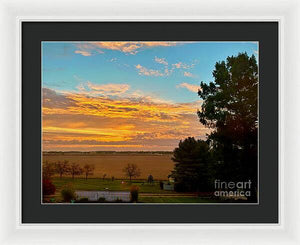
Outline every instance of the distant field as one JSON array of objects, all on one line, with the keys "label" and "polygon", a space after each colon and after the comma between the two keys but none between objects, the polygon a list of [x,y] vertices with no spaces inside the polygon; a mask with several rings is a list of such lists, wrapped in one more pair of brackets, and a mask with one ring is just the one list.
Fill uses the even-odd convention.
[{"label": "distant field", "polygon": [[138,179],[146,179],[151,173],[155,180],[166,180],[174,167],[174,163],[171,159],[172,155],[171,153],[112,153],[100,154],[95,153],[89,154],[81,153],[43,153],[43,161],[47,161],[52,162],[68,160],[70,163],[74,162],[79,164],[83,166],[85,164],[95,164],[95,171],[93,177],[102,177],[104,173],[107,175],[106,178],[110,178],[113,176],[116,178],[126,178],[122,170],[129,163],[135,164],[139,167],[141,171],[141,175]]}]

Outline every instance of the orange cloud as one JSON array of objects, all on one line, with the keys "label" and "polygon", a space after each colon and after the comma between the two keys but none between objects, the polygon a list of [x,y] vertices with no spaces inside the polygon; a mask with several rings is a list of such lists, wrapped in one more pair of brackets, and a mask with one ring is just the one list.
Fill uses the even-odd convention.
[{"label": "orange cloud", "polygon": [[91,96],[99,95],[110,96],[114,96],[124,94],[125,92],[129,90],[130,86],[127,84],[100,84],[102,85],[95,84],[89,81],[88,81],[84,83],[80,83],[77,87],[81,94],[85,94]]},{"label": "orange cloud", "polygon": [[[200,124],[196,113],[201,105],[201,101],[197,101],[189,103],[175,103],[167,102],[163,100],[143,95],[143,93],[129,94],[123,97],[117,96],[112,98],[101,95],[90,96],[80,91],[76,93],[58,93],[51,89],[43,88],[43,105],[42,109],[43,121],[43,150],[68,149],[92,149],[96,150],[107,149],[146,149],[151,150],[158,149],[171,150],[177,145],[179,140],[189,136],[203,137],[208,130]],[[103,91],[103,87],[98,87],[94,85],[90,87]],[[104,90],[113,91],[110,86],[106,86]]]},{"label": "orange cloud", "polygon": [[159,47],[163,47],[174,46],[178,44],[178,42],[162,41],[148,41],[150,42],[144,41],[120,41],[122,42],[116,41],[105,41],[101,42],[88,42],[83,44],[81,43],[76,45],[82,50],[87,50],[94,49],[98,51],[100,52],[98,53],[103,53],[102,49],[114,50],[129,54],[135,54],[141,50],[146,48]]},{"label": "orange cloud", "polygon": [[77,54],[80,54],[84,56],[91,56],[91,53],[87,51],[79,50],[77,50],[73,51]]}]

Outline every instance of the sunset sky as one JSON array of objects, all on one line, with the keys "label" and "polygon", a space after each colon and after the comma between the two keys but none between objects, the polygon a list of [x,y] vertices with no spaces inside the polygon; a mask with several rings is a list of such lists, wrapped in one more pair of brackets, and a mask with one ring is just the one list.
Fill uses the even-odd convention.
[{"label": "sunset sky", "polygon": [[258,56],[258,44],[253,42],[42,42],[42,79],[43,151],[92,151],[99,150],[134,151],[172,151],[178,144],[179,140],[191,136],[198,138],[204,138],[207,131],[197,118],[197,109],[200,109],[201,101],[197,94],[198,89],[201,81],[208,82],[213,80],[212,73],[216,62],[225,60],[227,56],[236,55],[240,52],[246,52],[250,55]]}]

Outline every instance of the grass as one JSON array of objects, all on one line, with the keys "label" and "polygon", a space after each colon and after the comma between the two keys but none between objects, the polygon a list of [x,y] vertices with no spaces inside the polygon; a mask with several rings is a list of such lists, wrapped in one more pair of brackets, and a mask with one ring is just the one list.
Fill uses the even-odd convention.
[{"label": "grass", "polygon": [[149,184],[144,180],[132,180],[132,183],[128,180],[116,180],[112,181],[109,179],[104,180],[99,178],[88,178],[87,180],[83,178],[77,178],[73,179],[69,177],[62,178],[53,178],[53,183],[56,187],[56,192],[60,192],[60,191],[64,185],[71,183],[75,190],[83,190],[100,191],[107,190],[106,188],[111,191],[130,191],[131,185],[136,185],[140,187],[139,192],[142,193],[166,193],[170,194],[172,193],[177,193],[173,191],[160,190],[159,182],[154,182],[154,184]]},{"label": "grass", "polygon": [[56,192],[54,195],[46,197],[49,200],[54,197],[55,202],[62,202],[61,191],[64,186],[71,183],[75,190],[100,191],[108,190],[111,191],[130,191],[131,185],[135,185],[139,186],[139,194],[138,202],[141,203],[214,203],[219,201],[206,198],[202,198],[194,196],[179,196],[182,195],[190,195],[187,193],[179,193],[172,191],[161,190],[158,181],[156,181],[152,184],[147,183],[145,180],[132,180],[132,183],[128,180],[122,180],[118,179],[113,181],[111,179],[89,178],[87,180],[83,178],[75,178],[74,180],[70,177],[65,177],[61,178],[57,177],[52,180],[54,185],[56,186]]}]

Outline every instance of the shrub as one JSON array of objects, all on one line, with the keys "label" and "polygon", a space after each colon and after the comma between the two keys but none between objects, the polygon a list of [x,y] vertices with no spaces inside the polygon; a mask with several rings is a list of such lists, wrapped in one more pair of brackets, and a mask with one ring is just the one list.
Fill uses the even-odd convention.
[{"label": "shrub", "polygon": [[118,198],[114,201],[117,203],[121,203],[124,202],[120,199]]},{"label": "shrub", "polygon": [[74,200],[76,199],[76,195],[74,190],[72,186],[70,185],[65,186],[62,190],[61,193],[63,200],[63,201],[68,202],[72,201],[70,200]]},{"label": "shrub", "polygon": [[98,202],[102,203],[105,202],[105,198],[103,197],[99,197]]},{"label": "shrub", "polygon": [[163,189],[163,185],[164,185],[162,181],[159,182],[160,188],[161,189]]},{"label": "shrub", "polygon": [[134,185],[133,186],[132,185],[130,190],[131,196],[131,202],[138,202],[138,197],[139,187],[135,185]]},{"label": "shrub", "polygon": [[152,175],[150,174],[148,177],[148,178],[147,182],[151,184],[154,182],[154,179]]},{"label": "shrub", "polygon": [[81,198],[77,201],[75,202],[81,203],[85,203],[89,202],[88,198],[84,197],[85,198]]},{"label": "shrub", "polygon": [[50,179],[43,179],[43,195],[51,195],[55,193],[56,189],[55,185],[54,185]]}]

